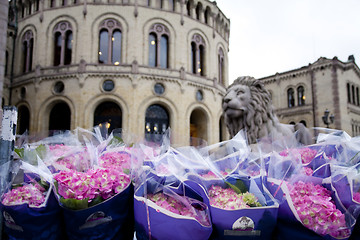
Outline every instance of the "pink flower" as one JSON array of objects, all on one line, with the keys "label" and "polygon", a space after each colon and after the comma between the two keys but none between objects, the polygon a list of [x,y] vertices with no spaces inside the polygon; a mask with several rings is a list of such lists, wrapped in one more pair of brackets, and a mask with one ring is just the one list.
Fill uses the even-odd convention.
[{"label": "pink flower", "polygon": [[300,154],[301,158],[303,164],[306,164],[312,161],[315,157],[317,153],[317,151],[310,148],[304,147],[306,148],[292,149],[287,149],[280,152],[280,156],[287,156],[290,154]]},{"label": "pink flower", "polygon": [[[211,171],[209,171],[205,174],[203,174],[200,176],[207,179],[212,178],[219,178],[219,176],[217,176],[214,172],[210,170]],[[226,176],[228,175],[228,172],[224,171],[220,171],[221,176],[225,177]]]},{"label": "pink flower", "polygon": [[187,197],[182,197],[184,202],[189,202],[188,206],[187,206],[181,201],[169,196],[162,193],[158,193],[154,194],[149,194],[148,193],[147,198],[152,201],[157,205],[167,210],[176,214],[194,218],[202,224],[206,226],[210,225],[209,217],[203,210],[199,210],[192,206],[191,202],[196,200],[194,200]]},{"label": "pink flower", "polygon": [[231,188],[223,188],[220,186],[216,186],[212,185],[209,190],[209,194],[210,204],[211,206],[227,210],[233,210],[238,209],[249,208],[254,205],[257,206],[262,206],[257,202],[257,198],[253,195],[254,194],[247,192],[248,193],[238,194]]},{"label": "pink flower", "polygon": [[25,204],[25,203],[29,205],[29,207],[34,207],[39,206],[44,203],[45,199],[46,192],[41,190],[41,189],[31,184],[26,184],[20,187],[14,188],[3,195],[2,204],[7,206],[11,206]]},{"label": "pink flower", "polygon": [[300,181],[292,185],[288,184],[290,192],[290,196],[293,202],[295,208],[304,226],[323,236],[328,234],[335,237],[338,236],[349,236],[350,232],[346,225],[345,216],[336,207],[331,197],[330,191],[320,185],[315,185],[312,183],[305,183]]},{"label": "pink flower", "polygon": [[123,172],[129,170],[131,167],[131,155],[128,153],[123,151],[121,152],[107,152],[103,154],[99,157],[99,165],[104,168],[118,168]]},{"label": "pink flower", "polygon": [[353,196],[353,200],[359,203],[360,203],[360,193],[359,192],[355,192]]},{"label": "pink flower", "polygon": [[122,191],[123,189],[127,187],[130,182],[130,178],[117,168],[108,168],[106,169],[91,169],[86,172],[79,172],[72,170],[65,171],[61,171],[54,176],[54,180],[58,183],[58,191],[59,195],[66,199],[71,198],[79,200],[86,199],[90,202],[96,197],[100,196],[104,199],[107,199]]},{"label": "pink flower", "polygon": [[69,146],[61,144],[56,144],[58,145],[49,145],[50,154],[55,157],[57,158],[56,164],[62,165],[71,170],[84,171],[85,169],[89,169],[90,165],[89,161],[90,157],[88,152],[86,148],[85,147],[73,146]]},{"label": "pink flower", "polygon": [[313,172],[313,171],[314,170],[309,167],[304,167],[303,170],[304,174],[308,176],[312,176]]}]

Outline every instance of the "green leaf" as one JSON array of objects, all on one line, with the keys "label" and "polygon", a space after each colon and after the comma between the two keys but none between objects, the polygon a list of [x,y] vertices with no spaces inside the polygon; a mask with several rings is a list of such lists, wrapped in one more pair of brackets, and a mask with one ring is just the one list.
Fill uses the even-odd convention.
[{"label": "green leaf", "polygon": [[46,155],[46,152],[47,150],[45,145],[42,144],[40,145],[35,149],[38,155],[41,159],[44,159]]},{"label": "green leaf", "polygon": [[68,208],[72,210],[79,210],[88,208],[88,198],[86,198],[82,200],[72,199],[73,198],[66,199],[62,197],[61,196],[60,201],[64,207]]},{"label": "green leaf", "polygon": [[58,193],[58,182],[56,181],[54,181],[54,185],[56,190],[56,193]]},{"label": "green leaf", "polygon": [[22,160],[24,157],[24,150],[25,152],[24,148],[15,148],[14,151]]},{"label": "green leaf", "polygon": [[89,208],[90,207],[94,206],[104,201],[104,199],[100,196],[98,196],[92,200],[89,204]]},{"label": "green leaf", "polygon": [[244,193],[246,193],[248,190],[246,186],[243,182],[242,180],[238,179],[237,179],[235,184],[232,184],[227,181],[224,182],[237,193],[239,194]]},{"label": "green leaf", "polygon": [[125,174],[129,175],[130,173],[130,169],[123,169],[124,174]]},{"label": "green leaf", "polygon": [[108,145],[116,145],[124,143],[124,142],[122,138],[117,136],[113,136],[113,137],[109,143]]},{"label": "green leaf", "polygon": [[49,189],[50,185],[48,182],[43,179],[42,178],[39,182],[38,180],[38,184],[42,186],[46,191]]}]

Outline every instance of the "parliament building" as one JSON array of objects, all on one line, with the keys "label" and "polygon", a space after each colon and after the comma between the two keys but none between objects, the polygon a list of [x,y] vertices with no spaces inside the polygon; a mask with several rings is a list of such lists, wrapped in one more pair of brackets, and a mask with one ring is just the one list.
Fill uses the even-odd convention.
[{"label": "parliament building", "polygon": [[27,131],[31,134],[53,134],[57,131],[72,130],[78,127],[88,129],[98,125],[105,126],[108,130],[121,129],[150,141],[158,141],[167,128],[171,128],[174,145],[188,145],[199,144],[193,139],[202,139],[211,144],[224,140],[228,134],[222,119],[221,103],[228,84],[228,61],[230,21],[217,6],[215,1],[201,0],[11,0],[9,4],[9,16],[7,36],[3,104],[16,106],[18,110],[18,119],[17,132],[21,134]]}]

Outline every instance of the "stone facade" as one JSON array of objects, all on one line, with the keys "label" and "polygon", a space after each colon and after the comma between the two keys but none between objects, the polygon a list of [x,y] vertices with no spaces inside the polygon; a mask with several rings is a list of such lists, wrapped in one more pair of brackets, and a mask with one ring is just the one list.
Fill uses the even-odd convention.
[{"label": "stone facade", "polygon": [[[311,128],[316,127],[327,127],[323,120],[325,110],[329,109],[328,128],[343,130],[352,136],[360,135],[360,97],[359,93],[360,83],[360,70],[356,63],[352,54],[346,62],[342,62],[336,57],[329,59],[322,57],[315,62],[301,68],[282,73],[278,73],[274,75],[266,77],[260,79],[271,93],[273,103],[280,121],[287,124],[301,122],[305,123],[307,127]],[[331,114],[335,118],[332,124],[330,120]]]},{"label": "stone facade", "polygon": [[[4,95],[3,94],[3,87],[5,71],[5,58],[6,58],[5,54],[7,38],[7,29],[8,21],[7,17],[8,13],[8,8],[9,4],[7,0],[0,0],[0,96]],[[0,109],[0,124],[1,126],[2,114],[2,109]],[[0,99],[0,100],[2,104],[2,99]]]},{"label": "stone facade", "polygon": [[[7,50],[9,57],[7,61],[6,89],[4,93],[5,103],[15,105],[19,110],[18,130],[22,131],[28,126],[30,134],[45,132],[57,126],[73,129],[77,127],[89,129],[103,117],[118,119],[116,126],[140,137],[145,137],[145,131],[154,131],[155,125],[147,125],[147,112],[151,106],[159,107],[168,114],[167,125],[172,129],[174,144],[189,145],[191,136],[203,139],[211,144],[226,138],[227,134],[222,119],[221,103],[228,83],[228,55],[230,22],[214,2],[203,0],[194,1],[172,0],[151,1],[137,0],[60,0],[30,1],[16,1],[16,22],[8,31],[17,35],[14,42],[8,33]],[[103,40],[101,34],[106,28],[107,40]],[[156,125],[156,134],[162,132],[161,126]],[[58,123],[59,118],[62,122],[69,120],[69,125]]]}]

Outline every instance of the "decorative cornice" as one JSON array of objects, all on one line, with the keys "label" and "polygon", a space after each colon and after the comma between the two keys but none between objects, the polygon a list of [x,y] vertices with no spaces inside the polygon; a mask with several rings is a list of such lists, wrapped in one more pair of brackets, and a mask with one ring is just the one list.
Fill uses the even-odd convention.
[{"label": "decorative cornice", "polygon": [[360,77],[360,70],[359,68],[354,61],[342,62],[335,57],[333,59],[329,59],[322,57],[316,61],[312,64],[296,69],[281,73],[276,73],[276,74],[261,78],[258,80],[261,80],[265,85],[273,83],[277,81],[282,81],[297,77],[300,77],[309,74],[310,71],[316,72],[317,71],[322,71],[326,69],[330,69],[334,66],[335,66],[344,71],[350,69],[354,69],[355,73]]},{"label": "decorative cornice", "polygon": [[275,112],[278,116],[285,117],[298,115],[303,114],[307,114],[312,113],[312,105],[310,104],[308,104],[304,106],[300,106],[291,108],[286,108],[276,109]]}]

